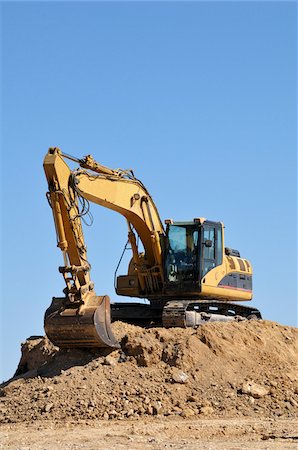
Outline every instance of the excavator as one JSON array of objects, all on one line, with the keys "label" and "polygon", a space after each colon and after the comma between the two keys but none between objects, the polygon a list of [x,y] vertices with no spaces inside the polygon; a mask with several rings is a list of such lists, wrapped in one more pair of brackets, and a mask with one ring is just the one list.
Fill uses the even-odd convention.
[{"label": "excavator", "polygon": [[[88,347],[119,348],[119,344],[112,332],[111,321],[119,320],[145,326],[152,325],[168,327],[196,327],[209,321],[226,321],[262,318],[259,309],[233,302],[251,301],[252,297],[252,266],[248,260],[240,257],[239,251],[224,246],[224,224],[199,217],[180,223],[167,218],[164,228],[155,204],[144,184],[136,178],[132,170],[112,169],[99,164],[90,154],[80,159],[64,153],[57,147],[48,150],[44,160],[44,168],[48,184],[47,198],[53,213],[58,245],[63,255],[64,265],[58,268],[66,283],[63,297],[53,297],[52,302],[45,314],[44,325],[47,336],[57,347]],[[90,208],[90,202],[118,212],[126,219],[128,228],[128,245],[133,253],[126,274],[115,277],[115,290],[118,295],[144,299],[143,303],[126,302],[112,303],[107,295],[97,296],[90,275],[90,269],[82,224]],[[78,164],[78,168],[72,170],[66,162],[67,159]]]}]

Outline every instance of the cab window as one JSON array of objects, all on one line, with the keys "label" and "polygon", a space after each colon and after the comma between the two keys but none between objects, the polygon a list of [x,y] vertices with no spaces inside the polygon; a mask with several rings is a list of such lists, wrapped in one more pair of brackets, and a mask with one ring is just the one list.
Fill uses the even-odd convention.
[{"label": "cab window", "polygon": [[213,269],[216,265],[215,260],[215,229],[210,227],[205,227],[203,233],[203,249],[204,254],[203,265],[203,276],[208,272]]},{"label": "cab window", "polygon": [[218,265],[222,264],[222,231],[221,227],[205,226],[203,232],[203,265],[202,269],[203,273],[203,276],[208,272]]}]

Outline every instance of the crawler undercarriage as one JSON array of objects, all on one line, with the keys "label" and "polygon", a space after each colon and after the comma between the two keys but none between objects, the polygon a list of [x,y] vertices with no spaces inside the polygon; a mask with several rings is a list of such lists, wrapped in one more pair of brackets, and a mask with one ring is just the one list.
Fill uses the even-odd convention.
[{"label": "crawler undercarriage", "polygon": [[261,313],[258,309],[232,303],[222,302],[215,300],[211,301],[207,300],[174,300],[167,302],[161,302],[158,304],[142,303],[119,303],[111,304],[111,317],[112,321],[121,321],[141,326],[162,326],[167,328],[174,327],[196,327],[208,322],[219,321],[238,321],[256,319],[262,319]]}]

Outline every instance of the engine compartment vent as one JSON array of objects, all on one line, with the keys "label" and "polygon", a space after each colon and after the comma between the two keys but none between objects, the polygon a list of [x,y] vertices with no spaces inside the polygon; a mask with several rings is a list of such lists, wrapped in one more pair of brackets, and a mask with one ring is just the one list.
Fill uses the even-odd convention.
[{"label": "engine compartment vent", "polygon": [[225,254],[229,256],[241,257],[240,256],[240,252],[237,250],[231,248],[225,247]]}]

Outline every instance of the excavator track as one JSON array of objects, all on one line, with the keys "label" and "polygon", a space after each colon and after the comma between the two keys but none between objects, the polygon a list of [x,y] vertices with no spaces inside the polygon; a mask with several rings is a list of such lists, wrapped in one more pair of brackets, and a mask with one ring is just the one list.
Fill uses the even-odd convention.
[{"label": "excavator track", "polygon": [[236,321],[256,319],[262,319],[260,311],[254,308],[226,302],[205,300],[193,301],[182,300],[169,302],[163,307],[162,320],[163,326],[167,328],[172,327],[195,327],[208,322],[217,321]]},{"label": "excavator track", "polygon": [[219,321],[237,321],[255,319],[262,319],[260,311],[256,308],[244,306],[227,302],[211,300],[171,300],[163,305],[160,303],[145,304],[135,303],[119,303],[111,304],[111,315],[112,321],[121,321],[141,326],[162,326],[167,328],[174,327],[196,327],[208,322]]},{"label": "excavator track", "polygon": [[162,322],[163,326],[167,328],[174,327],[179,327],[186,328],[186,317],[185,313],[189,302],[185,301],[174,301],[166,304],[163,309],[162,318]]}]

